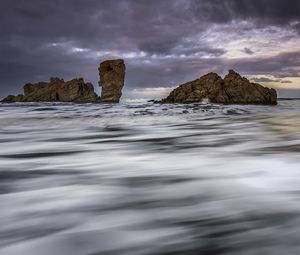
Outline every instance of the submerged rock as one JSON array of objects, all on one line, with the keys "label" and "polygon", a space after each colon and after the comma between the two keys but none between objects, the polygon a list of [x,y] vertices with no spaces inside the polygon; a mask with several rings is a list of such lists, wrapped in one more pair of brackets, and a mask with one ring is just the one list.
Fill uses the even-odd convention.
[{"label": "submerged rock", "polygon": [[95,102],[98,98],[91,83],[85,83],[82,78],[74,79],[66,82],[62,79],[58,78],[50,78],[50,82],[41,82],[34,84],[29,83],[24,86],[24,95],[13,96],[9,96],[4,99],[3,102],[54,102],[58,101],[63,102],[76,102],[80,103]]},{"label": "submerged rock", "polygon": [[124,60],[120,59],[115,59],[117,60],[107,60],[101,63],[99,69],[100,79],[99,84],[102,88],[101,97],[101,102],[108,103],[119,103],[120,98],[122,95],[122,89],[124,85],[125,73],[125,67]]},{"label": "submerged rock", "polygon": [[161,101],[161,103],[192,103],[199,102],[206,98],[208,98],[212,103],[233,104],[252,104],[277,105],[277,94],[275,90],[267,88],[255,83],[251,83],[248,79],[242,77],[234,71],[230,70],[227,76],[223,79],[215,73],[210,73],[201,77],[201,78],[195,80],[181,85],[172,91],[169,96]]}]

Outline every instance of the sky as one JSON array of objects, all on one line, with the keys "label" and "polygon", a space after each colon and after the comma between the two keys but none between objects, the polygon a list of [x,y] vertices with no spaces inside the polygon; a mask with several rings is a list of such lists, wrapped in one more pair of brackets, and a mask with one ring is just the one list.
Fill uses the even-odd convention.
[{"label": "sky", "polygon": [[84,77],[85,81],[92,82],[98,93],[98,64],[107,59],[124,58],[126,65],[126,81],[123,94],[127,98],[159,98],[167,95],[171,89],[184,82],[196,79],[209,72],[216,72],[223,76],[232,68],[252,81],[277,89],[280,97],[300,97],[300,0],[150,0],[1,0],[0,19],[0,31],[1,35],[0,46],[0,99],[9,94],[22,94],[23,85],[28,82],[48,81],[50,77],[61,77],[67,80],[77,77]]}]

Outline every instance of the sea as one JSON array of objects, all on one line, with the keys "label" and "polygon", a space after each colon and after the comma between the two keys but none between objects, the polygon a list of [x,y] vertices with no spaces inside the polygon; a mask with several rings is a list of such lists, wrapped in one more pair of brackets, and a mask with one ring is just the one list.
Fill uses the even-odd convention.
[{"label": "sea", "polygon": [[114,254],[137,255],[160,254],[165,255],[178,254],[197,255],[279,255],[300,254],[300,100],[279,100],[278,106],[227,105],[212,104],[207,101],[188,105],[153,104],[146,101],[125,101],[119,104],[26,103],[0,104],[0,255],[82,255]]}]

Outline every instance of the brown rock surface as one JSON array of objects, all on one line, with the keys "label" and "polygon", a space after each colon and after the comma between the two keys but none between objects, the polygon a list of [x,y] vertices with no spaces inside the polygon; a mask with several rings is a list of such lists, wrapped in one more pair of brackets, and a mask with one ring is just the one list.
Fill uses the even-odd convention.
[{"label": "brown rock surface", "polygon": [[15,96],[14,95],[10,95],[3,99],[2,102],[6,103],[19,102],[23,102],[24,100],[24,95],[20,95],[22,94]]},{"label": "brown rock surface", "polygon": [[277,105],[277,94],[275,90],[264,87],[261,85],[256,83],[252,83],[247,79],[243,77],[239,74],[232,70],[231,69],[224,79],[224,88],[231,104],[256,104]]},{"label": "brown rock surface", "polygon": [[232,70],[230,70],[228,75],[223,79],[215,73],[210,73],[198,79],[181,85],[172,91],[169,96],[161,101],[163,103],[192,103],[199,102],[207,97],[212,103],[235,104],[254,104],[277,105],[277,94],[275,90],[267,88],[255,83],[252,83],[248,80]]},{"label": "brown rock surface", "polygon": [[50,82],[41,82],[34,84],[29,83],[24,86],[24,95],[13,96],[9,96],[4,99],[3,102],[53,102],[57,101],[66,102],[76,102],[80,103],[93,102],[97,101],[97,96],[94,91],[93,85],[90,83],[85,83],[83,79],[81,78],[65,82],[63,79],[55,78],[50,78]]},{"label": "brown rock surface", "polygon": [[101,102],[106,103],[119,103],[120,98],[122,95],[122,89],[124,85],[125,73],[125,67],[124,60],[120,59],[115,59],[117,60],[107,60],[101,63],[99,69],[100,78],[99,85],[102,86],[101,98]]},{"label": "brown rock surface", "polygon": [[223,86],[223,82],[222,78],[218,75],[214,73],[210,73],[203,76],[199,79],[183,84],[173,90],[167,98],[162,101],[168,103],[193,103],[198,102],[205,98],[209,98],[213,102],[217,102],[221,101],[223,103],[228,103],[229,101],[227,96],[225,92],[222,88]]}]

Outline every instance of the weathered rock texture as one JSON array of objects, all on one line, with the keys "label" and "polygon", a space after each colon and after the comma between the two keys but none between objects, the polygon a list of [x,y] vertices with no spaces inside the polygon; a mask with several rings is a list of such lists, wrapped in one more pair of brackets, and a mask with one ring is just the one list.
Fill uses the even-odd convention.
[{"label": "weathered rock texture", "polygon": [[161,101],[163,103],[192,103],[199,102],[207,97],[212,103],[233,104],[252,104],[277,105],[277,94],[275,90],[267,88],[255,83],[252,83],[247,79],[243,77],[231,69],[227,75],[223,80],[219,75],[212,73],[205,75],[198,79],[181,85],[172,91],[169,96]]},{"label": "weathered rock texture", "polygon": [[56,78],[50,78],[50,82],[41,82],[34,84],[27,83],[24,87],[24,95],[13,96],[11,95],[5,98],[2,102],[53,102],[57,101],[66,102],[75,102],[82,103],[93,102],[97,101],[97,95],[95,94],[93,85],[90,83],[85,83],[82,78],[76,79],[71,80],[66,82],[62,79]]},{"label": "weathered rock texture", "polygon": [[122,89],[124,85],[125,73],[125,67],[124,60],[120,59],[115,59],[117,60],[108,60],[101,63],[99,69],[100,78],[99,85],[102,86],[101,98],[101,102],[106,103],[119,103],[120,98],[122,95]]},{"label": "weathered rock texture", "polygon": [[15,96],[11,95],[7,96],[2,102],[53,102],[58,101],[63,102],[92,103],[118,103],[122,94],[122,89],[124,85],[125,73],[125,67],[124,60],[120,59],[108,60],[101,63],[99,69],[101,83],[100,81],[99,83],[102,88],[101,98],[98,97],[94,91],[94,86],[90,83],[85,83],[82,78],[70,80],[66,82],[62,79],[56,78],[50,78],[50,82],[41,82],[34,84],[26,84],[24,87],[24,95],[19,95]]},{"label": "weathered rock texture", "polygon": [[24,96],[25,95],[20,94],[16,96],[12,95],[10,95],[3,99],[1,102],[8,103],[19,102],[23,102],[25,101]]}]

